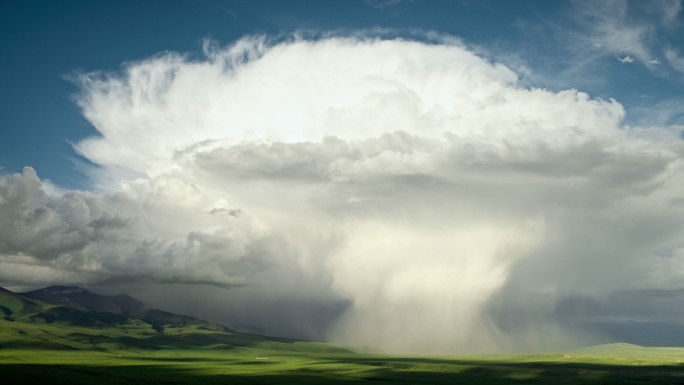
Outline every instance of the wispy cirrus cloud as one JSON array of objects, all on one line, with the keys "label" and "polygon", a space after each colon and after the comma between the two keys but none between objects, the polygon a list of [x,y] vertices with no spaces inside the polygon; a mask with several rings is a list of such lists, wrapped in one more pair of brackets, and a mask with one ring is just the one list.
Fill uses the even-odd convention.
[{"label": "wispy cirrus cloud", "polygon": [[681,54],[672,48],[668,48],[665,52],[665,56],[670,66],[679,72],[684,73],[684,56],[681,56]]},{"label": "wispy cirrus cloud", "polygon": [[[585,58],[579,62],[581,66],[586,66],[605,57],[616,56],[622,59],[630,58],[644,66],[652,72],[666,77],[665,69],[658,65],[667,54],[669,38],[680,33],[683,26],[681,22],[682,8],[682,0],[673,0],[646,2],[640,2],[624,0],[611,0],[602,2],[576,1],[572,2],[572,17],[577,26],[564,29],[563,33],[567,35],[568,41],[576,52]],[[669,69],[682,73],[681,68],[671,65]]]},{"label": "wispy cirrus cloud", "polygon": [[397,7],[406,5],[411,3],[416,0],[363,0],[369,6],[383,11],[388,10],[396,9]]}]

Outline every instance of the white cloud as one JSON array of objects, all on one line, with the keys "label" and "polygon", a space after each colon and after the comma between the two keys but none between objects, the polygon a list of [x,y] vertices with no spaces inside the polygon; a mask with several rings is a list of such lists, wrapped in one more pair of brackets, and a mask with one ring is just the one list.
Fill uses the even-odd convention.
[{"label": "white cloud", "polygon": [[596,100],[574,89],[560,92],[522,88],[513,70],[481,58],[460,45],[338,37],[314,41],[296,40],[270,45],[263,39],[246,38],[225,49],[207,44],[206,57],[197,61],[172,53],[129,64],[121,74],[83,74],[79,105],[101,135],[78,143],[77,150],[100,167],[95,179],[101,192],[52,192],[42,186],[34,171],[0,177],[0,251],[3,263],[40,265],[47,269],[35,274],[84,274],[83,281],[148,279],[158,282],[217,284],[212,298],[226,304],[213,315],[234,324],[256,324],[277,314],[289,321],[270,326],[270,332],[306,334],[388,350],[445,352],[549,347],[569,340],[559,321],[549,316],[558,300],[574,294],[599,297],[625,289],[658,288],[657,275],[677,264],[652,263],[653,257],[682,247],[684,225],[680,197],[683,180],[680,143],[661,140],[673,133],[667,129],[629,130],[621,127],[624,111],[617,101]]},{"label": "white cloud", "polygon": [[627,56],[617,59],[622,63],[630,63],[634,62],[634,59],[629,56]]},{"label": "white cloud", "polygon": [[2,217],[0,223],[3,233],[0,239],[0,252],[8,255],[19,254],[34,257],[37,263],[72,272],[95,273],[130,276],[148,276],[152,279],[209,282],[220,284],[241,284],[243,277],[227,273],[229,264],[237,264],[248,251],[244,243],[248,237],[251,244],[262,235],[244,218],[227,217],[211,213],[218,209],[226,209],[227,202],[208,191],[199,189],[177,178],[167,177],[132,182],[115,192],[104,194],[73,191],[57,196],[51,195],[38,179],[33,169],[27,167],[22,174],[4,176],[0,181]]}]

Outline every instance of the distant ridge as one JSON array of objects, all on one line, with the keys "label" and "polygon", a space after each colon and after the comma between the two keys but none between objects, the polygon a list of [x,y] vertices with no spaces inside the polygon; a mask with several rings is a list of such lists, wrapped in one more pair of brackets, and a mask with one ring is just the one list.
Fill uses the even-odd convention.
[{"label": "distant ridge", "polygon": [[0,314],[5,320],[12,321],[59,323],[81,326],[97,327],[123,325],[130,323],[145,323],[158,332],[162,334],[165,328],[195,327],[200,329],[227,332],[233,331],[229,328],[223,325],[202,320],[189,316],[176,314],[157,309],[151,308],[145,303],[125,294],[110,296],[99,295],[78,286],[51,286],[24,293],[15,293],[0,286]]}]

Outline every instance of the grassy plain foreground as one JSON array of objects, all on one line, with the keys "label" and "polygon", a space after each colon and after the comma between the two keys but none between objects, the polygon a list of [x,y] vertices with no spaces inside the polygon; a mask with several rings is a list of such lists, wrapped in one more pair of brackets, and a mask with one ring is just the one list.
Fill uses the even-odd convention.
[{"label": "grassy plain foreground", "polygon": [[357,383],[454,384],[684,384],[684,348],[646,348],[624,344],[605,345],[574,352],[558,354],[506,356],[414,357],[361,354],[323,344],[284,340],[234,333],[224,333],[193,328],[167,329],[163,335],[141,325],[111,328],[76,327],[41,323],[25,323],[0,321],[0,377],[5,384],[203,384],[353,384]]}]

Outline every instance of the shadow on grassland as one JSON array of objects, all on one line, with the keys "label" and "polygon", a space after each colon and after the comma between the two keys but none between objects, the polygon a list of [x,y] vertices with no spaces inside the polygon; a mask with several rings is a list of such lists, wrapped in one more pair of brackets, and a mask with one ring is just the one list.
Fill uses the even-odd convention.
[{"label": "shadow on grassland", "polygon": [[245,366],[231,364],[219,365],[211,363],[209,372],[199,363],[195,366],[176,366],[172,359],[166,364],[107,366],[69,365],[0,364],[0,376],[4,383],[18,385],[38,384],[65,385],[96,384],[100,385],[119,384],[326,384],[338,385],[347,384],[506,384],[684,384],[684,365],[644,366],[618,366],[598,364],[565,363],[514,363],[459,360],[359,360],[323,360],[318,364],[288,368],[272,369],[272,365],[252,365],[249,372],[245,374]]},{"label": "shadow on grassland", "polygon": [[161,334],[150,336],[124,336],[114,337],[106,335],[91,335],[80,333],[74,333],[67,336],[71,339],[86,345],[98,346],[103,345],[112,345],[116,346],[120,349],[139,349],[156,350],[172,348],[176,348],[215,347],[223,350],[237,348],[251,347],[266,343],[275,341],[281,344],[293,343],[287,340],[274,340],[237,334],[211,333],[206,334],[196,333],[188,333],[177,335],[169,335]]}]

